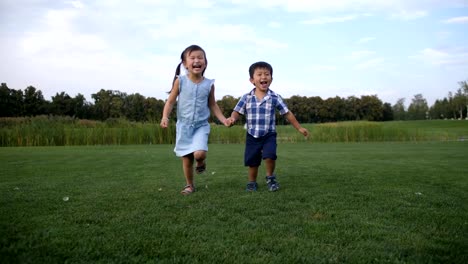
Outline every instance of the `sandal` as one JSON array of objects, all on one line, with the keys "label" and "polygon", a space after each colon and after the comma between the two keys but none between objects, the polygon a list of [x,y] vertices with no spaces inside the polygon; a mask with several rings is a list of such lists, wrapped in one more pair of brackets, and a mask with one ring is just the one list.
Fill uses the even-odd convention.
[{"label": "sandal", "polygon": [[194,191],[195,193],[195,189],[193,185],[186,185],[182,191],[181,192],[182,195],[189,195],[193,193]]},{"label": "sandal", "polygon": [[204,161],[203,164],[201,166],[197,166],[195,170],[197,174],[201,174],[205,172],[206,170],[206,164]]}]

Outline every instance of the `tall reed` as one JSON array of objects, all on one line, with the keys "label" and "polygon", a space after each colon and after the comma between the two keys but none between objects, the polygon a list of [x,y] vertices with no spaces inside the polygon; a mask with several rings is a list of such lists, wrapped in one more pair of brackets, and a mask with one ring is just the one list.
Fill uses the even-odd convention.
[{"label": "tall reed", "polygon": [[[175,125],[173,122],[168,129],[161,129],[158,123],[141,123],[131,122],[121,119],[110,119],[105,122],[76,119],[69,117],[39,116],[24,118],[0,118],[0,146],[6,147],[15,146],[62,146],[85,145],[116,145],[139,144],[174,144],[175,138]],[[290,125],[277,126],[278,142],[300,143],[307,142],[364,142],[387,141],[426,141],[431,140],[440,141],[468,139],[468,121],[456,121],[436,120],[438,121],[372,122],[363,121],[314,124],[303,124],[312,134],[306,139]],[[246,131],[242,125],[238,125],[228,128],[222,125],[211,124],[211,132],[208,143],[245,143]]]}]

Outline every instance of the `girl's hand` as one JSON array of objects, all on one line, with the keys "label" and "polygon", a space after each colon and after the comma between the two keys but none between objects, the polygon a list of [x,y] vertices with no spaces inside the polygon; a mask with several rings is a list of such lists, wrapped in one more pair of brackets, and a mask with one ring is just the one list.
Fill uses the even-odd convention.
[{"label": "girl's hand", "polygon": [[160,125],[162,128],[166,128],[168,127],[169,119],[167,118],[162,118],[160,124]]}]

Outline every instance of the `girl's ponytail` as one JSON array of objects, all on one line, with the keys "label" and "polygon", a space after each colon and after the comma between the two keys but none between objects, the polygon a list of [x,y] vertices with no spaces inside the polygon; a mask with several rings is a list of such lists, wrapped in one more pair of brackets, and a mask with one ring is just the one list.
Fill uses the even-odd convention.
[{"label": "girl's ponytail", "polygon": [[[178,77],[180,74],[180,68],[182,64],[182,62],[180,62],[176,68],[175,73],[172,84],[171,88],[173,86],[175,81]],[[171,89],[172,91],[172,88]]]}]

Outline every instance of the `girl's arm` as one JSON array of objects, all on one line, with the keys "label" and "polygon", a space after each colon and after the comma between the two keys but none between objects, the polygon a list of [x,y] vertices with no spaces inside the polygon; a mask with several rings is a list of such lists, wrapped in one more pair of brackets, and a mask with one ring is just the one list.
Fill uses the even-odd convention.
[{"label": "girl's arm", "polygon": [[172,111],[173,107],[176,102],[177,97],[179,93],[179,79],[176,79],[171,90],[168,98],[164,106],[162,117],[160,124],[161,128],[167,128],[169,123],[169,117]]},{"label": "girl's arm", "polygon": [[228,121],[223,114],[220,109],[215,99],[215,89],[214,85],[212,85],[209,96],[209,107],[212,112],[218,119],[221,122],[225,125],[228,126],[229,124],[227,123]]}]

